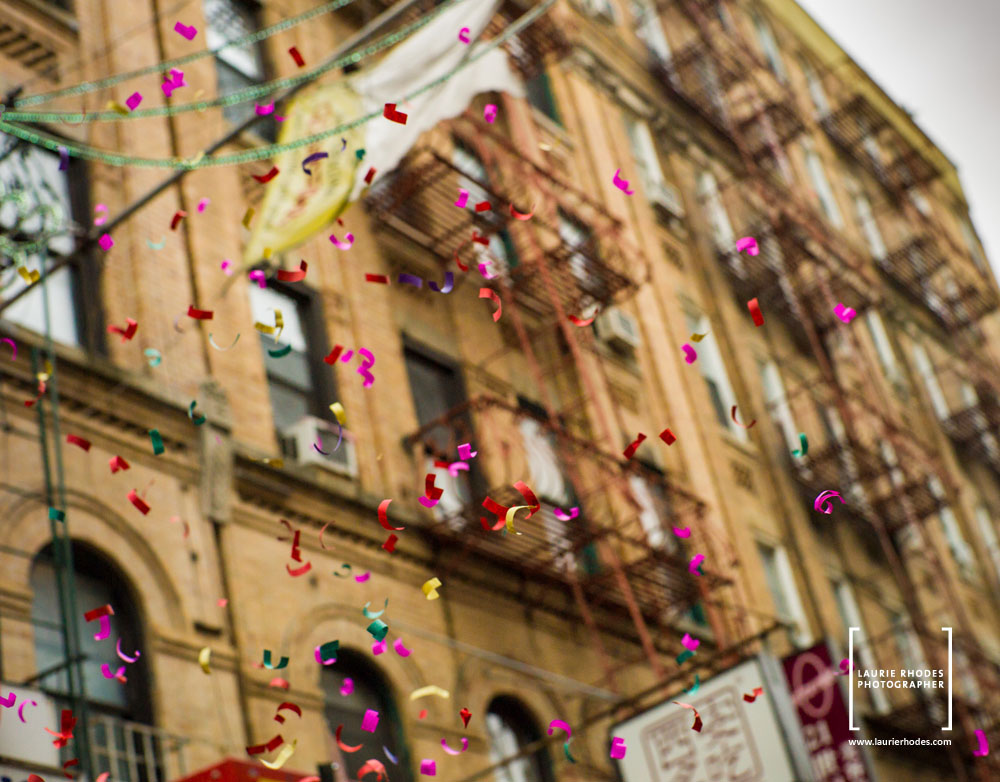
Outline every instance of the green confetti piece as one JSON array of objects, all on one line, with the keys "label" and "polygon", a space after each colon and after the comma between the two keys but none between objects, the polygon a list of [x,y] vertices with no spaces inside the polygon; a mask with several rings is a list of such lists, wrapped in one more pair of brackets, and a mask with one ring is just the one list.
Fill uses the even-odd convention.
[{"label": "green confetti piece", "polygon": [[51,507],[49,507],[48,512],[49,520],[64,522],[65,520],[65,512],[61,510]]},{"label": "green confetti piece", "polygon": [[195,419],[194,411],[197,404],[196,400],[190,403],[189,408],[188,416],[193,422],[197,426],[201,425],[205,423],[207,419],[204,415],[200,415]]},{"label": "green confetti piece", "polygon": [[573,757],[570,752],[569,745],[569,741],[564,743],[564,753],[568,761],[575,764],[577,761]]},{"label": "green confetti piece", "polygon": [[376,641],[380,642],[384,640],[388,631],[388,625],[380,619],[375,619],[366,629]]},{"label": "green confetti piece", "polygon": [[162,438],[157,429],[150,429],[149,434],[151,439],[154,455],[159,455],[165,452],[165,449]]},{"label": "green confetti piece", "polygon": [[808,440],[806,434],[800,432],[798,436],[799,438],[801,447],[798,449],[794,449],[792,452],[794,456],[805,456],[808,451]]},{"label": "green confetti piece", "polygon": [[366,153],[366,149],[362,148],[355,151],[355,154],[359,162],[363,160]]},{"label": "green confetti piece", "polygon": [[677,656],[676,660],[678,665],[683,664],[687,660],[694,656],[694,652],[687,649]]},{"label": "green confetti piece", "polygon": [[281,348],[275,349],[269,349],[268,352],[269,356],[276,358],[280,358],[285,356],[289,354],[293,347],[289,344]]}]

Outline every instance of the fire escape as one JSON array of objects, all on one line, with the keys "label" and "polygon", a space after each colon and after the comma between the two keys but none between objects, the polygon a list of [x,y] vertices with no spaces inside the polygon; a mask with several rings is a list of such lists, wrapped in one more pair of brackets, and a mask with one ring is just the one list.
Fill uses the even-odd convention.
[{"label": "fire escape", "polygon": [[[786,118],[799,113],[793,96],[736,29],[714,13],[718,4],[709,0],[661,0],[659,8],[670,13],[673,26],[683,18],[696,35],[671,61],[653,67],[666,93],[690,107],[739,151],[743,165],[738,188],[751,213],[740,234],[757,237],[761,253],[752,257],[724,247],[716,254],[741,304],[757,296],[764,312],[784,322],[796,345],[814,354],[820,376],[809,387],[831,400],[843,422],[844,434],[813,449],[801,463],[785,459],[812,513],[812,499],[824,489],[839,488],[847,502],[823,521],[849,523],[865,530],[868,541],[878,546],[896,580],[914,624],[921,654],[935,669],[947,667],[940,643],[928,625],[917,596],[911,564],[901,556],[900,531],[917,537],[922,558],[936,574],[956,614],[955,645],[965,653],[967,677],[981,697],[955,702],[955,725],[961,737],[951,755],[957,769],[970,762],[968,747],[976,747],[973,729],[984,729],[992,741],[998,740],[997,668],[983,653],[931,537],[921,524],[938,510],[943,499],[929,487],[931,477],[945,473],[877,383],[878,366],[872,366],[850,329],[833,317],[834,307],[840,300],[860,311],[880,300],[885,293],[866,256],[830,227],[792,180],[782,147],[803,125]],[[950,333],[974,328],[976,320],[997,305],[992,290],[977,290],[961,264],[947,263],[929,236],[920,235],[876,264],[883,278],[929,312]],[[936,177],[936,169],[862,97],[855,95],[819,123],[836,145],[872,173],[896,201],[910,188]],[[879,718],[888,724],[926,734],[944,724],[931,700],[912,698]],[[825,338],[835,328],[852,357],[834,367]],[[982,780],[999,768],[991,758],[975,759]],[[871,134],[878,134],[891,159],[876,158]],[[844,385],[844,363],[861,380],[860,387]],[[988,414],[977,406],[975,427]]]}]

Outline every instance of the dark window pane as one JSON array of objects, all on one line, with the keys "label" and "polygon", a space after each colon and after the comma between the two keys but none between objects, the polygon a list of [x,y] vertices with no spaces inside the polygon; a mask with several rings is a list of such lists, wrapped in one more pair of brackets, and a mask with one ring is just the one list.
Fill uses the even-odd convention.
[{"label": "dark window pane", "polygon": [[[499,696],[490,703],[485,720],[489,743],[489,758],[494,763],[498,763],[517,754],[521,749],[542,737],[535,721],[527,708],[516,699],[508,696]],[[497,775],[497,779],[514,780],[518,782],[551,782],[554,778],[550,756],[545,748],[528,756],[511,760]]]},{"label": "dark window pane", "polygon": [[302,392],[278,382],[270,381],[269,386],[275,429],[279,432],[283,432],[303,418],[312,413],[310,395]]},{"label": "dark window pane", "polygon": [[545,71],[540,71],[536,76],[526,82],[525,85],[528,102],[548,117],[557,123],[562,124],[552,91],[548,76]]}]

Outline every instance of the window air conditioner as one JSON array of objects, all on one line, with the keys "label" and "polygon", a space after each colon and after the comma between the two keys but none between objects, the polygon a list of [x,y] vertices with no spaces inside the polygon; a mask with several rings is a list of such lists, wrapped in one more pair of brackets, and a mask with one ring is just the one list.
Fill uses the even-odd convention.
[{"label": "window air conditioner", "polygon": [[614,7],[609,0],[577,0],[577,4],[584,12],[593,17],[612,23],[616,23],[616,17]]},{"label": "window air conditioner", "polygon": [[[357,476],[357,462],[353,435],[345,430],[343,434],[343,440],[336,450],[338,438],[338,424],[312,416],[306,416],[282,432],[280,437],[282,454],[286,457],[304,465],[319,465],[333,472],[353,478]],[[328,455],[321,454],[314,446],[317,442],[317,437],[321,438],[321,447]]]},{"label": "window air conditioner", "polygon": [[633,317],[617,307],[612,307],[603,313],[596,319],[595,324],[598,337],[606,343],[619,349],[633,350],[639,346],[639,335],[637,322]]},{"label": "window air conditioner", "polygon": [[676,188],[665,182],[660,181],[650,183],[647,191],[650,201],[657,207],[666,213],[667,217],[680,219],[684,217],[685,213],[679,194]]}]

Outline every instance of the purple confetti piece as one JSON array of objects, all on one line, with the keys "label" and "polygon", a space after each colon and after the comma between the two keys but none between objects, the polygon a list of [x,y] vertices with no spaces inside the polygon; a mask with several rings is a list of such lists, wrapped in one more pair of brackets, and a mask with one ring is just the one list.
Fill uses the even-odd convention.
[{"label": "purple confetti piece", "polygon": [[422,287],[423,280],[418,276],[406,273],[400,273],[398,277],[398,282],[412,285],[418,288]]}]

